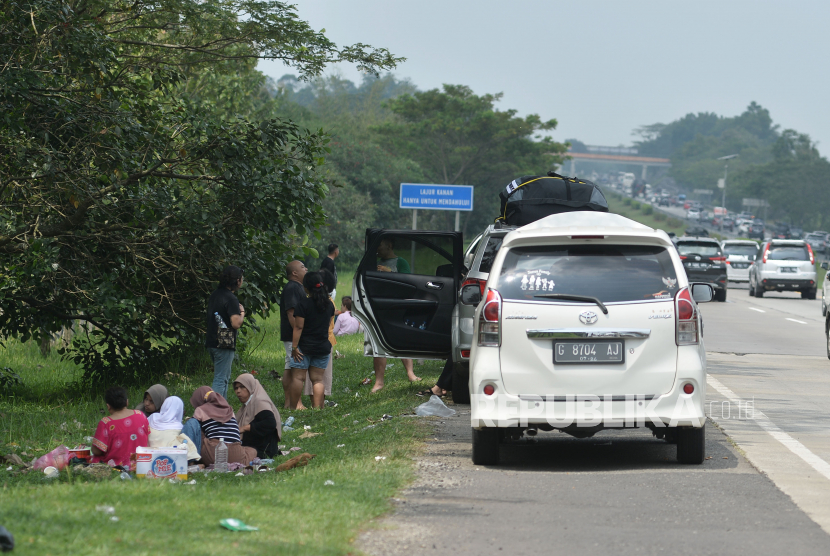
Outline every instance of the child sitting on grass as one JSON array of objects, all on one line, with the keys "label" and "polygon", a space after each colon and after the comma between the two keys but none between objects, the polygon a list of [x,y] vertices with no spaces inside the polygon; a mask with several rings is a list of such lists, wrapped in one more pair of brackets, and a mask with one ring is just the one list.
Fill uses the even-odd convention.
[{"label": "child sitting on grass", "polygon": [[99,421],[92,443],[93,463],[101,462],[108,463],[112,465],[129,466],[131,454],[136,452],[136,448],[149,446],[148,436],[149,430],[149,424],[143,412],[139,410],[127,409],[128,401],[126,389],[119,387],[111,387],[105,393],[105,400],[109,416]]}]

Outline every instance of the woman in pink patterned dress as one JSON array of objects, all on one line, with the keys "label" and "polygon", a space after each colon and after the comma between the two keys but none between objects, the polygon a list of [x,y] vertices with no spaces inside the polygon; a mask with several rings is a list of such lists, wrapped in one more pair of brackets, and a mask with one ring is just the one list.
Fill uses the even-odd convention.
[{"label": "woman in pink patterned dress", "polygon": [[149,446],[148,436],[149,432],[149,424],[143,412],[127,408],[128,402],[126,389],[119,387],[110,387],[105,394],[105,401],[110,415],[99,421],[92,443],[93,463],[101,462],[129,467],[131,454],[135,453],[137,447],[145,447]]}]

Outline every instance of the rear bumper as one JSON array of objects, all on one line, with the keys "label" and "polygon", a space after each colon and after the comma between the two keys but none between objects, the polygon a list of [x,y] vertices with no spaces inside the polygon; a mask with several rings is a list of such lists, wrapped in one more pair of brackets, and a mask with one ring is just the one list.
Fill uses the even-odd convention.
[{"label": "rear bumper", "polygon": [[[705,356],[701,356],[697,346],[684,346],[679,350],[677,362],[678,368],[673,386],[669,392],[660,394],[646,393],[642,394],[612,393],[600,395],[581,395],[557,393],[543,393],[507,394],[502,381],[497,348],[478,348],[479,352],[493,349],[494,354],[475,353],[470,373],[471,413],[472,428],[546,426],[558,429],[581,427],[597,429],[606,428],[665,427],[702,427],[705,421]],[[685,394],[682,389],[688,382],[694,386],[693,394]],[[486,385],[492,385],[496,391],[490,396],[483,394]]]},{"label": "rear bumper", "polygon": [[750,267],[742,269],[736,269],[728,265],[727,270],[727,276],[729,281],[740,282],[749,282],[749,271]]},{"label": "rear bumper", "polygon": [[817,285],[815,279],[788,279],[773,277],[763,277],[760,284],[765,290],[776,291],[799,291],[816,289]]}]

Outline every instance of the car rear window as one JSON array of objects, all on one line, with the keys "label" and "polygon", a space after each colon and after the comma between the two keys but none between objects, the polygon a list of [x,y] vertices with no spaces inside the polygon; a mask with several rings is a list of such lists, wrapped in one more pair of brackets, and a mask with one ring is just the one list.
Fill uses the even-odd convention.
[{"label": "car rear window", "polygon": [[669,251],[659,246],[601,245],[558,245],[514,248],[506,255],[497,288],[504,299],[544,301],[546,294],[565,294],[597,297],[603,302],[621,302],[672,298],[677,290],[677,278]]},{"label": "car rear window", "polygon": [[685,241],[677,243],[677,249],[679,254],[684,255],[695,254],[708,257],[721,255],[721,250],[719,244],[708,242],[691,242]]},{"label": "car rear window", "polygon": [[768,260],[786,260],[809,261],[809,253],[806,246],[775,245],[771,245],[767,256]]},{"label": "car rear window", "polygon": [[479,267],[479,272],[484,272],[489,273],[496,255],[500,248],[504,237],[490,237],[485,247]]},{"label": "car rear window", "polygon": [[728,244],[723,247],[724,255],[737,255],[753,257],[756,255],[758,249],[756,246],[744,244],[736,244],[730,245]]}]

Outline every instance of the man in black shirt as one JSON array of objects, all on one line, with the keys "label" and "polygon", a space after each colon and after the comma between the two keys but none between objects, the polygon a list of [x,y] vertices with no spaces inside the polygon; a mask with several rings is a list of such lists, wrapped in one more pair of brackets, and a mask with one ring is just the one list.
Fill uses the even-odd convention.
[{"label": "man in black shirt", "polygon": [[331,291],[330,297],[335,300],[336,294],[337,273],[334,261],[340,254],[339,246],[333,243],[328,245],[328,256],[324,258],[320,266],[321,270],[326,269],[334,275],[335,281],[335,290]]},{"label": "man in black shirt", "polygon": [[[294,310],[307,295],[301,282],[308,270],[301,261],[295,260],[286,265],[286,273],[288,281],[282,292],[280,302],[281,337],[286,353],[282,382],[286,396],[285,407],[288,408],[288,397],[287,393],[290,386],[290,376],[289,372],[294,326]],[[305,409],[301,401],[296,409]]]},{"label": "man in black shirt", "polygon": [[[243,322],[245,313],[244,307],[240,303],[234,293],[240,288],[243,282],[243,271],[237,266],[228,266],[222,272],[219,279],[219,286],[211,295],[208,301],[206,315],[206,345],[214,364],[214,379],[212,385],[213,391],[225,397],[227,393],[227,389],[233,360],[235,355],[235,344],[237,333]],[[220,325],[217,319],[217,313],[225,327],[233,329],[234,346],[230,348],[219,348],[217,335]]]}]

